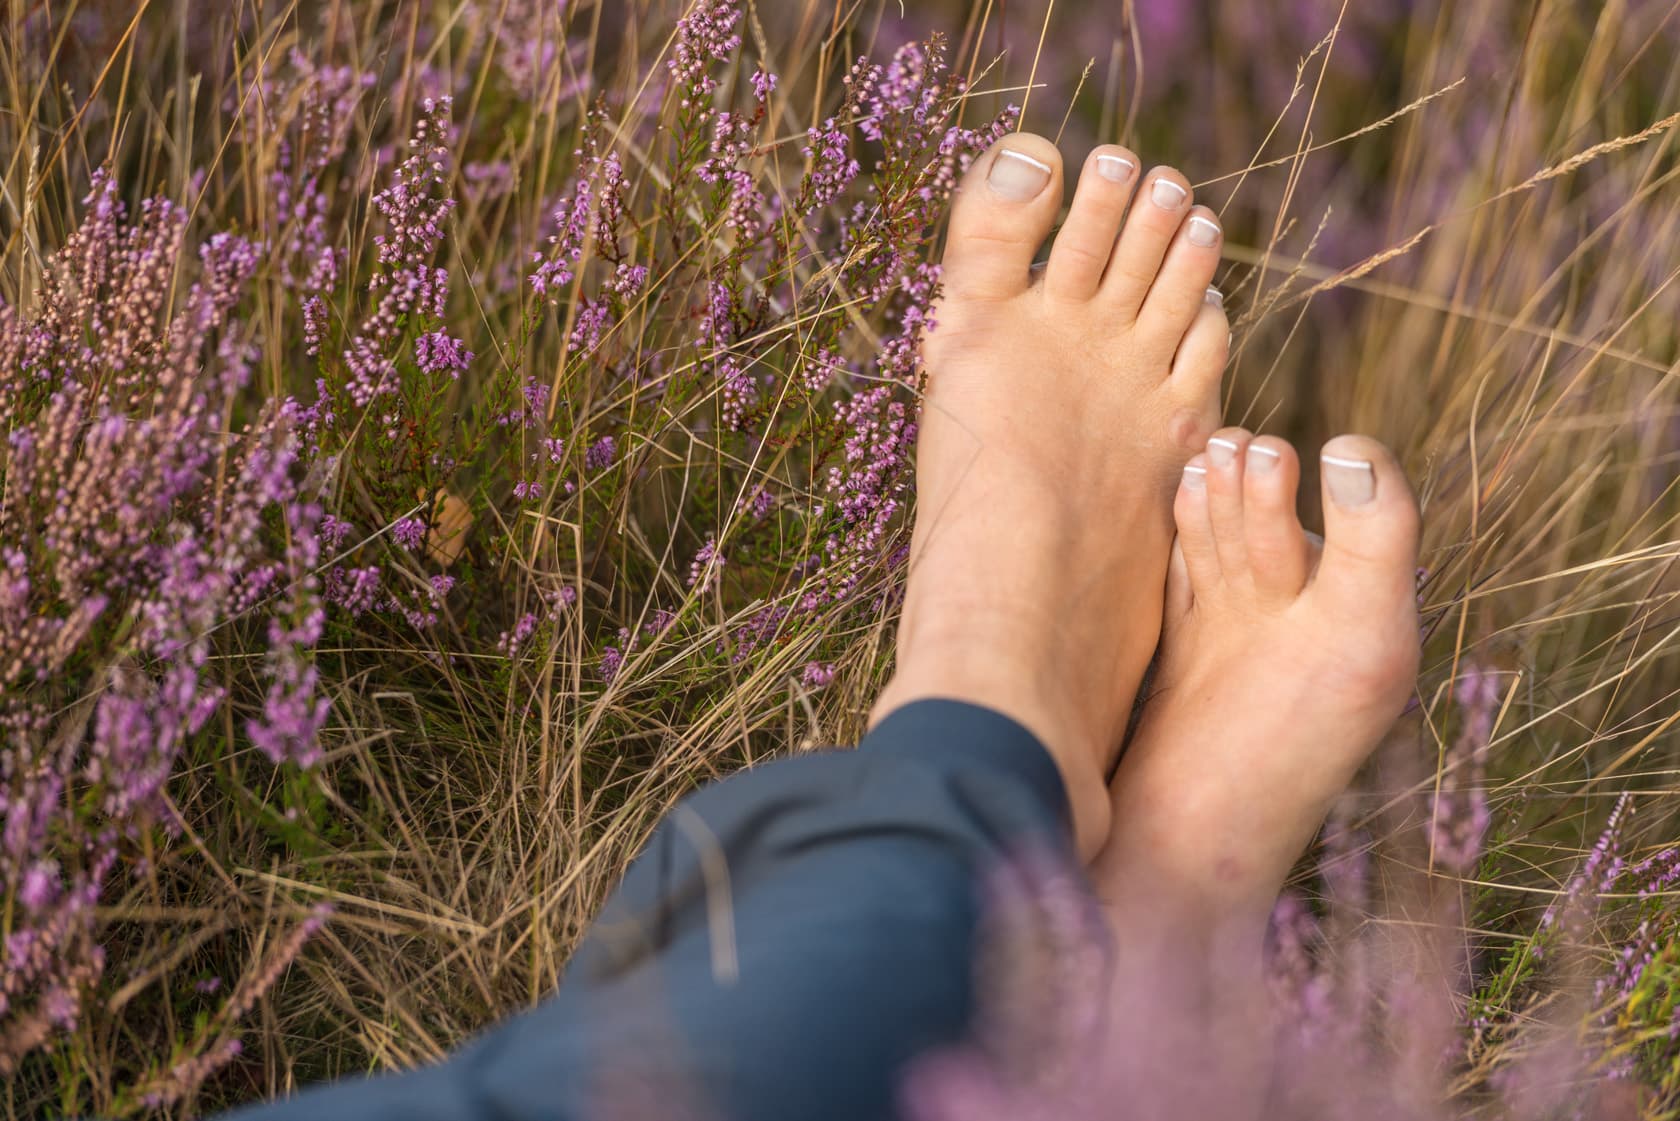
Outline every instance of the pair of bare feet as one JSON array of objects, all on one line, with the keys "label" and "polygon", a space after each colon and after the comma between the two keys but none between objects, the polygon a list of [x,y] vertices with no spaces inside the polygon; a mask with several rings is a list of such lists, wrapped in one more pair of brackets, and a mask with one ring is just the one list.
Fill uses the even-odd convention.
[{"label": "pair of bare feet", "polygon": [[[1258,958],[1267,915],[1293,861],[1408,697],[1419,651],[1414,592],[1419,511],[1391,455],[1370,439],[1340,436],[1323,448],[1325,540],[1308,537],[1295,514],[1299,461],[1288,443],[1219,425],[1219,390],[1231,334],[1213,279],[1220,254],[1221,226],[1176,170],[1143,171],[1134,153],[1108,145],[1091,152],[1045,265],[1033,264],[1063,206],[1063,166],[1053,143],[1022,133],[1003,140],[972,166],[953,208],[937,326],[926,342],[927,387],[918,453],[919,508],[898,647],[898,671],[876,708],[878,716],[919,697],[965,699],[1006,713],[1034,733],[1057,760],[1067,788],[1078,846],[1102,899],[1134,947],[1203,930],[1210,955]],[[1121,748],[1142,677],[1160,647],[1155,684],[1122,757]]]}]

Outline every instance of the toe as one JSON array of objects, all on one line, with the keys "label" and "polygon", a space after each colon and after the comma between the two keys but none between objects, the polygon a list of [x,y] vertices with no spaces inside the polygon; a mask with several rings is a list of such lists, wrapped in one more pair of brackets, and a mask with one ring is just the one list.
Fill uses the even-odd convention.
[{"label": "toe", "polygon": [[1185,399],[1212,410],[1217,408],[1219,388],[1229,353],[1232,336],[1221,296],[1216,288],[1209,287],[1204,290],[1203,302],[1179,345],[1171,370],[1171,380]]},{"label": "toe", "polygon": [[1205,455],[1198,454],[1186,464],[1174,502],[1174,515],[1177,531],[1177,545],[1183,559],[1193,597],[1206,597],[1220,580],[1220,568],[1209,511],[1208,477],[1209,470]]},{"label": "toe", "polygon": [[1163,260],[1191,207],[1191,192],[1187,179],[1175,170],[1160,168],[1151,172],[1140,187],[1136,204],[1131,209],[1103,280],[1102,295],[1115,313],[1129,322],[1138,314],[1161,268]]},{"label": "toe", "polygon": [[1273,437],[1260,437],[1250,442],[1245,457],[1244,488],[1244,527],[1246,552],[1254,585],[1262,594],[1280,601],[1294,599],[1304,587],[1311,562],[1311,545],[1299,521],[1295,506],[1300,466],[1295,451],[1287,442]]},{"label": "toe", "polygon": [[947,298],[985,300],[1012,297],[1027,288],[1033,259],[1048,233],[1061,204],[1061,161],[1053,143],[1033,134],[1019,133],[1006,137],[978,159],[965,176],[953,206],[942,277]]},{"label": "toe", "polygon": [[1217,218],[1209,208],[1199,206],[1192,209],[1177,232],[1138,314],[1137,321],[1140,342],[1147,346],[1171,352],[1176,349],[1207,300],[1207,293],[1218,267],[1223,234]]},{"label": "toe", "polygon": [[1209,515],[1223,578],[1228,583],[1242,578],[1248,568],[1244,527],[1244,458],[1251,434],[1242,428],[1223,428],[1209,438],[1206,451],[1208,469],[1207,482]]},{"label": "toe", "polygon": [[1420,517],[1410,486],[1388,450],[1370,438],[1340,435],[1324,446],[1321,463],[1322,470],[1325,540],[1312,593],[1330,598],[1330,609],[1351,612],[1347,617],[1372,616],[1387,605],[1406,615],[1415,612],[1415,579]]},{"label": "toe", "polygon": [[1113,253],[1128,201],[1135,185],[1139,166],[1136,156],[1125,148],[1107,145],[1096,148],[1087,160],[1067,216],[1050,252],[1045,284],[1048,295],[1062,299],[1083,300],[1095,295]]}]

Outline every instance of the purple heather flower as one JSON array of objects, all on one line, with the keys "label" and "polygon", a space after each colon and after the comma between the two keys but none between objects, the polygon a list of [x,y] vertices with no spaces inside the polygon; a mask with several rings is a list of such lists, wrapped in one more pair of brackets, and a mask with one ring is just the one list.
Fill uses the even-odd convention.
[{"label": "purple heather flower", "polygon": [[838,128],[835,120],[831,117],[819,128],[812,127],[807,133],[807,143],[802,152],[812,166],[808,172],[812,206],[817,207],[826,206],[845,192],[861,171],[860,164],[850,153],[850,139],[846,132]]},{"label": "purple heather flower", "polygon": [[646,286],[649,276],[649,268],[644,265],[633,265],[626,262],[618,264],[613,278],[608,284],[609,288],[622,299],[626,301],[634,299]]},{"label": "purple heather flower", "polygon": [[667,65],[675,83],[684,89],[680,104],[686,108],[696,104],[699,97],[710,94],[718,84],[709,72],[713,63],[727,59],[741,44],[741,35],[735,30],[741,16],[739,0],[695,0],[678,23],[675,38]]},{"label": "purple heather flower", "polygon": [[594,351],[600,344],[605,333],[612,321],[611,308],[605,300],[586,298],[577,310],[573,329],[567,348],[574,353],[588,353]]},{"label": "purple heather flower", "polygon": [[59,883],[56,865],[45,860],[33,863],[25,874],[17,895],[18,901],[26,910],[38,912],[44,910],[53,903],[58,894]]},{"label": "purple heather flower", "polygon": [[1446,754],[1439,792],[1434,796],[1431,823],[1432,848],[1438,863],[1453,871],[1468,872],[1480,857],[1484,838],[1491,821],[1485,790],[1485,752],[1493,733],[1493,723],[1501,698],[1497,675],[1473,664],[1465,666],[1455,688],[1461,719],[1460,731]]},{"label": "purple heather flower", "polygon": [[419,336],[416,341],[416,364],[423,373],[431,374],[446,373],[455,380],[467,369],[474,357],[473,352],[467,350],[461,341],[440,330]]},{"label": "purple heather flower", "polygon": [[712,585],[719,571],[726,563],[726,559],[718,550],[714,536],[709,535],[705,543],[696,553],[692,561],[686,583],[698,594],[704,594]]},{"label": "purple heather flower", "polygon": [[602,682],[610,684],[616,677],[623,663],[624,656],[620,649],[613,646],[608,646],[603,649],[599,663],[598,670]]},{"label": "purple heather flower", "polygon": [[611,465],[617,457],[617,445],[616,438],[612,436],[604,436],[592,444],[585,453],[585,468],[591,470],[601,470]]},{"label": "purple heather flower", "polygon": [[534,634],[539,623],[539,618],[536,613],[528,612],[521,616],[512,629],[501,633],[496,644],[498,651],[508,657],[512,657],[520,651]]},{"label": "purple heather flower", "polygon": [[381,571],[376,565],[357,568],[336,567],[329,571],[324,595],[328,600],[342,607],[353,616],[376,608],[381,601],[380,589]]},{"label": "purple heather flower", "polygon": [[321,520],[319,530],[319,539],[322,550],[331,553],[340,549],[353,530],[353,526],[348,522],[331,514],[325,514]]},{"label": "purple heather flower", "polygon": [[405,517],[394,523],[391,528],[391,536],[400,546],[411,551],[416,551],[425,543],[427,527],[423,519],[412,517]]}]

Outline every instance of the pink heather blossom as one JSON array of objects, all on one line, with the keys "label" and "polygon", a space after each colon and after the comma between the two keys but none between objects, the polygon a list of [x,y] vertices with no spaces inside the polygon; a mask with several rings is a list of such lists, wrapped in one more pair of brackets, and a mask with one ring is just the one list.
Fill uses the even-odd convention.
[{"label": "pink heather blossom", "polygon": [[699,98],[716,90],[717,80],[710,72],[713,63],[727,59],[742,43],[736,28],[741,16],[739,0],[694,0],[677,26],[675,39],[667,65],[676,84],[684,90],[680,103],[685,109],[696,104]]},{"label": "pink heather blossom", "polygon": [[686,583],[698,594],[703,594],[710,589],[718,572],[726,563],[726,559],[718,550],[714,536],[709,535],[705,543],[696,553],[692,561]]},{"label": "pink heather blossom", "polygon": [[1485,753],[1493,732],[1493,724],[1501,699],[1498,677],[1491,672],[1471,664],[1464,667],[1454,692],[1458,704],[1461,723],[1459,732],[1445,756],[1439,790],[1434,795],[1431,824],[1432,843],[1436,861],[1453,871],[1468,872],[1480,857],[1484,837],[1490,823],[1485,788]]},{"label": "pink heather blossom", "polygon": [[391,536],[400,546],[411,551],[417,550],[424,544],[427,532],[425,520],[415,517],[405,517],[394,523],[391,528]]},{"label": "pink heather blossom", "polygon": [[598,666],[598,672],[602,682],[609,684],[615,679],[623,663],[624,656],[621,650],[614,646],[607,646],[603,649]]},{"label": "pink heather blossom", "polygon": [[187,209],[157,197],[127,207],[109,173],[92,176],[81,223],[47,259],[28,315],[0,304],[0,426],[6,433],[0,512],[0,719],[7,732],[0,750],[0,884],[16,885],[0,985],[0,1065],[23,1055],[79,1021],[83,997],[105,968],[95,915],[126,845],[165,816],[164,792],[181,752],[223,706],[227,677],[209,661],[230,620],[254,620],[260,658],[245,664],[267,696],[285,699],[291,718],[286,735],[262,746],[277,763],[311,761],[322,703],[306,667],[320,601],[310,574],[318,553],[318,508],[308,491],[292,403],[271,401],[230,432],[226,420],[251,382],[256,355],[241,307],[267,246],[220,231],[189,247]]},{"label": "pink heather blossom", "polygon": [[446,373],[456,380],[468,367],[475,356],[459,341],[441,330],[421,335],[416,340],[416,364],[421,371],[428,374]]},{"label": "pink heather blossom", "polygon": [[611,465],[617,457],[617,442],[614,436],[604,436],[593,443],[585,452],[585,468],[591,470],[601,470]]}]

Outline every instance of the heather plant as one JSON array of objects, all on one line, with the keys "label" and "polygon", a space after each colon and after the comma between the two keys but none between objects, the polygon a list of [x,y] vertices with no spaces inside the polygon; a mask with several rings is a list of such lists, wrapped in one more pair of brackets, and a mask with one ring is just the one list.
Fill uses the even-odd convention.
[{"label": "heather plant", "polygon": [[[1411,1116],[1676,1116],[1676,963],[1673,640],[1675,459],[1672,14],[1663,5],[1222,3],[849,5],[494,0],[131,5],[86,1],[0,8],[0,418],[0,801],[0,1059],[6,1115],[189,1115],[338,1074],[431,1062],[489,1020],[539,999],[558,981],[569,949],[662,810],[698,783],[774,755],[855,737],[884,675],[907,548],[921,337],[937,327],[939,224],[965,162],[1017,124],[1078,144],[1117,138],[1187,170],[1222,213],[1236,342],[1228,416],[1309,443],[1331,426],[1369,431],[1399,448],[1426,502],[1425,663],[1413,709],[1308,859],[1273,922],[1270,982],[1291,1030],[1280,1116],[1345,1113],[1376,1087],[1405,1087]],[[1061,884],[1015,937],[1059,948],[1064,972],[1101,958]],[[1000,888],[1003,925],[1038,886]]]},{"label": "heather plant", "polygon": [[[0,414],[8,433],[0,523],[6,573],[3,679],[5,837],[0,864],[8,891],[1,1061],[6,1070],[80,1021],[84,998],[107,964],[95,910],[111,882],[149,874],[146,853],[171,842],[182,824],[169,813],[168,781],[187,741],[202,732],[229,692],[208,666],[215,630],[236,622],[252,631],[245,648],[260,656],[244,733],[274,763],[311,760],[325,709],[305,654],[320,631],[311,575],[320,510],[300,467],[292,402],[275,400],[238,423],[233,404],[250,378],[252,351],[247,328],[233,316],[258,257],[257,246],[232,234],[214,234],[192,253],[186,248],[187,211],[165,199],[147,198],[129,215],[109,175],[94,173],[82,224],[46,262],[30,308],[0,307]],[[172,308],[165,301],[177,281],[184,285]]]}]

